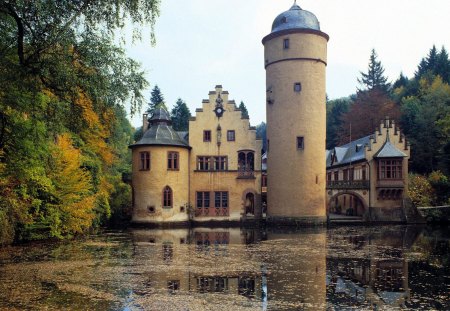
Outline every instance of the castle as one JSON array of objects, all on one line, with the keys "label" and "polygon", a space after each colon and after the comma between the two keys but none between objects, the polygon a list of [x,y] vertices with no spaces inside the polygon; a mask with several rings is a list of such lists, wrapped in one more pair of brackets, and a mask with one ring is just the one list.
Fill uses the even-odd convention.
[{"label": "castle", "polygon": [[142,139],[132,145],[132,162],[133,212],[132,219],[134,223],[182,223],[194,220],[198,222],[236,222],[259,219],[261,213],[261,191],[261,157],[262,141],[256,138],[256,128],[250,126],[248,118],[242,117],[241,110],[237,108],[235,102],[228,99],[229,93],[223,90],[221,85],[217,85],[214,91],[209,92],[209,99],[203,100],[202,108],[196,110],[196,115],[189,120],[189,133],[177,132],[172,129],[170,115],[162,108],[155,110],[147,125],[147,116],[144,117],[144,133]]},{"label": "castle", "polygon": [[[222,86],[218,84],[190,121],[188,132],[177,132],[173,130],[168,112],[162,108],[155,110],[150,118],[144,114],[143,138],[131,146],[132,155],[133,222],[137,224],[169,224],[223,222],[240,222],[257,221],[264,217],[268,223],[285,224],[325,224],[329,213],[360,216],[367,220],[389,220],[389,208],[392,204],[401,209],[402,199],[406,195],[407,161],[409,150],[397,128],[388,119],[375,135],[327,152],[325,147],[326,131],[326,75],[328,35],[320,30],[320,24],[315,15],[295,4],[275,18],[270,34],[263,38],[266,81],[267,149],[263,158],[261,153],[262,141],[256,138],[256,130],[241,113]],[[369,180],[370,188],[353,189],[340,181],[354,180],[358,171]],[[402,178],[376,177],[388,170],[401,170],[396,176]],[[348,156],[356,152],[361,158],[347,162]],[[368,170],[362,168],[367,161]]]}]

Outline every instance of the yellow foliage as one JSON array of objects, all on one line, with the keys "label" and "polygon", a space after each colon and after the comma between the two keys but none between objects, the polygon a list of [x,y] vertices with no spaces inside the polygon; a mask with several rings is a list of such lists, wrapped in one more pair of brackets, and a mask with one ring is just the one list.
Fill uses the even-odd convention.
[{"label": "yellow foliage", "polygon": [[83,121],[86,123],[87,129],[80,134],[90,150],[91,150],[101,157],[102,161],[107,165],[112,165],[114,161],[114,156],[110,146],[108,146],[105,140],[107,138],[111,135],[112,128],[111,124],[114,124],[114,111],[111,109],[106,109],[100,116],[94,109],[93,102],[82,90],[78,90],[78,96],[75,101],[75,105],[81,108]]},{"label": "yellow foliage", "polygon": [[80,89],[78,92],[78,96],[75,100],[75,104],[81,108],[82,112],[82,116],[87,125],[90,129],[100,128],[101,126],[99,118],[96,112],[94,111],[93,106],[92,100],[85,95]]},{"label": "yellow foliage", "polygon": [[94,210],[95,197],[92,193],[91,178],[88,172],[81,168],[81,151],[73,147],[72,142],[68,134],[64,134],[58,137],[55,147],[52,153],[54,160],[52,170],[49,175],[55,186],[55,195],[59,203],[53,206],[60,211],[62,220],[58,225],[61,229],[61,234],[81,233],[90,227],[94,218],[93,208]]},{"label": "yellow foliage", "polygon": [[104,139],[100,136],[99,136],[94,133],[87,131],[83,131],[82,135],[85,140],[86,144],[88,145],[90,149],[100,156],[103,161],[106,165],[110,165],[113,164],[114,160],[114,156],[113,154],[110,146],[108,146]]}]

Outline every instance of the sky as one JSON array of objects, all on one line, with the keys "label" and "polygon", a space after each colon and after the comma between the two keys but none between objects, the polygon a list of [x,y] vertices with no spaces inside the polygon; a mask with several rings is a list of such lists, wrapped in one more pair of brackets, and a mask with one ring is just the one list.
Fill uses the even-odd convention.
[{"label": "sky", "polygon": [[[150,86],[144,93],[149,100],[152,87],[158,85],[164,96],[167,106],[171,109],[178,98],[183,98],[194,116],[196,108],[201,108],[202,99],[208,98],[208,93],[219,83],[230,93],[229,98],[239,103],[243,100],[249,112],[251,125],[256,125],[265,120],[265,74],[262,38],[270,33],[272,23],[276,16],[292,6],[294,0],[161,0],[161,14],[155,26],[156,44],[153,48],[144,29],[142,41],[133,43],[127,39],[126,50],[128,56],[140,62]],[[327,92],[329,99],[344,97],[354,93],[359,85],[357,81],[361,71],[366,71],[371,50],[375,49],[390,81],[394,81],[402,71],[406,76],[412,77],[421,59],[427,55],[433,44],[439,49],[443,46],[450,50],[450,0],[297,0],[301,8],[315,14],[319,20],[322,31],[331,36],[328,45]],[[142,112],[130,118],[134,127],[141,126]]]}]

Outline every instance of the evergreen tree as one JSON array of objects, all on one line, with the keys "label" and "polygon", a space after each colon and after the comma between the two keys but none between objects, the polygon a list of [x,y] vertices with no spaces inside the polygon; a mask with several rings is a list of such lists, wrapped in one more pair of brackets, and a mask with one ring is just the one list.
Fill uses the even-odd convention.
[{"label": "evergreen tree", "polygon": [[248,111],[243,101],[242,100],[238,108],[242,111],[241,112],[242,118],[247,119],[249,119],[249,116]]},{"label": "evergreen tree", "polygon": [[172,124],[173,128],[177,131],[188,131],[189,129],[189,119],[191,115],[190,111],[185,102],[180,98],[178,98],[178,99],[174,108],[173,108],[171,112]]},{"label": "evergreen tree", "polygon": [[422,59],[415,74],[417,79],[428,73],[435,74],[436,68],[438,61],[438,53],[436,48],[434,44],[432,48],[431,48],[427,57]]},{"label": "evergreen tree", "polygon": [[450,83],[450,62],[448,53],[445,48],[444,46],[443,46],[439,54],[437,59],[437,63],[436,67],[435,74],[441,76],[444,82],[449,83]]},{"label": "evergreen tree", "polygon": [[348,97],[327,101],[326,118],[326,148],[330,149],[338,145],[339,141],[339,130],[342,126],[343,120],[342,121],[343,115],[347,113],[353,101]]},{"label": "evergreen tree", "polygon": [[384,69],[380,61],[377,61],[377,54],[375,50],[376,49],[372,49],[367,73],[360,72],[361,74],[361,78],[358,78],[358,82],[364,86],[368,90],[379,89],[385,92],[387,92],[391,84],[387,82],[387,77],[384,76]]},{"label": "evergreen tree", "polygon": [[265,122],[261,122],[260,124],[256,126],[256,135],[258,139],[262,139],[263,143],[262,149],[265,151],[267,150],[266,124]]},{"label": "evergreen tree", "polygon": [[399,78],[395,81],[393,85],[393,89],[396,89],[401,87],[405,87],[407,86],[409,81],[407,77],[403,75],[403,72],[401,72]]},{"label": "evergreen tree", "polygon": [[164,97],[158,85],[154,85],[156,86],[152,89],[151,94],[150,102],[148,103],[148,107],[147,112],[151,113],[158,105],[163,104],[164,104]]}]

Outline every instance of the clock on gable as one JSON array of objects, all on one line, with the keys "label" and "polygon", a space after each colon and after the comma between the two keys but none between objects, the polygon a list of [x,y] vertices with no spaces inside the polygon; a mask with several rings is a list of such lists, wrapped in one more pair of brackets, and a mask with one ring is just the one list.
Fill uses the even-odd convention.
[{"label": "clock on gable", "polygon": [[225,111],[223,107],[223,98],[222,100],[221,96],[219,92],[218,97],[216,100],[216,105],[214,111],[217,117],[220,118],[223,114],[224,110]]}]

